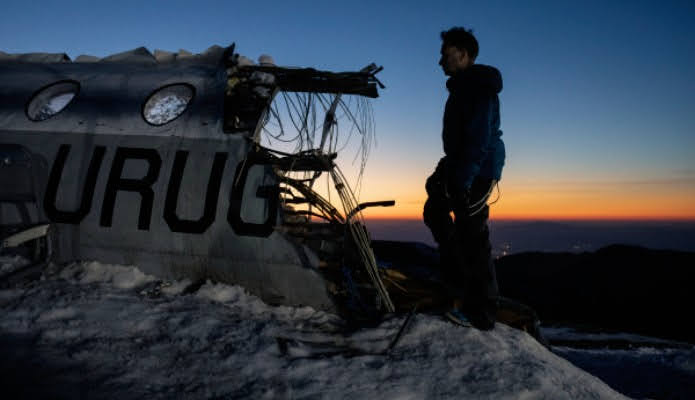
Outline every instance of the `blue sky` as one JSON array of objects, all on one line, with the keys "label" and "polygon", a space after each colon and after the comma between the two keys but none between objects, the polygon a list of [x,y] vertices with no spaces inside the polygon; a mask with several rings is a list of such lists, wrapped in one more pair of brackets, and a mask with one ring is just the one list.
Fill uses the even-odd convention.
[{"label": "blue sky", "polygon": [[0,52],[65,52],[73,58],[83,53],[103,56],[141,46],[171,50],[186,49],[197,53],[214,44],[227,45],[235,41],[239,52],[254,58],[267,52],[279,65],[304,66],[336,70],[356,70],[373,61],[385,67],[379,78],[388,86],[374,103],[378,139],[366,175],[365,190],[391,194],[416,206],[425,195],[421,185],[441,155],[441,113],[446,96],[445,79],[439,68],[439,32],[457,24],[474,29],[481,46],[478,62],[497,66],[503,74],[505,88],[501,94],[502,128],[509,156],[502,183],[512,194],[540,187],[537,197],[552,188],[586,190],[623,185],[627,192],[645,187],[670,193],[672,200],[654,199],[653,208],[687,207],[675,195],[695,205],[695,26],[695,2],[616,2],[532,1],[332,2],[214,2],[162,1],[138,2],[4,1],[0,24]]}]

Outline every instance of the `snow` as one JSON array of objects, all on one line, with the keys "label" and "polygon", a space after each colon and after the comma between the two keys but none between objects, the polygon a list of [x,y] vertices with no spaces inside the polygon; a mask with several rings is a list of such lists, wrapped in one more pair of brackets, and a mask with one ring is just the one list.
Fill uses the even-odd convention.
[{"label": "snow", "polygon": [[346,337],[336,336],[334,329],[340,322],[336,316],[304,307],[271,307],[238,286],[207,282],[198,287],[189,281],[163,282],[132,267],[87,262],[49,268],[43,279],[19,288],[0,290],[0,351],[3,355],[0,370],[4,386],[21,397],[152,398],[348,398],[411,399],[434,398],[556,399],[625,398],[606,384],[544,348],[528,335],[500,324],[490,333],[453,325],[436,316],[416,315],[400,342],[388,356],[369,355],[349,357],[338,355],[315,359],[281,355],[276,342],[278,336],[329,339],[336,337],[370,351],[384,348],[404,321],[402,317],[389,318],[374,328],[363,329]]},{"label": "snow", "polygon": [[160,288],[161,293],[171,296],[182,294],[193,282],[188,279],[184,279],[177,281],[169,282],[165,282]]},{"label": "snow", "polygon": [[272,55],[263,54],[259,56],[258,61],[259,65],[264,66],[274,66],[276,65]]},{"label": "snow", "polygon": [[[612,387],[622,393],[635,398],[674,399],[695,399],[695,348],[692,344],[621,332],[588,332],[581,329],[566,327],[548,327],[542,329],[543,335],[552,343],[563,343],[562,346],[553,347],[554,352],[586,371],[602,378]],[[564,346],[571,343],[572,348]]]},{"label": "snow", "polygon": [[175,85],[163,88],[150,98],[145,105],[144,116],[149,123],[156,125],[162,125],[167,123],[178,117],[182,113],[184,112],[189,102],[193,96],[192,90],[184,85]]},{"label": "snow", "polygon": [[[40,121],[47,119],[58,113],[64,109],[71,101],[75,96],[77,92],[70,92],[66,93],[62,93],[54,95],[47,99],[43,105],[42,103],[39,110],[31,117],[34,119]],[[42,99],[38,97],[39,101]]]},{"label": "snow", "polygon": [[27,259],[19,255],[4,255],[0,257],[0,277],[7,275],[25,266],[30,264],[30,260]]},{"label": "snow", "polygon": [[587,344],[594,343],[598,346],[605,346],[609,344],[619,344],[623,343],[632,347],[643,346],[652,347],[657,346],[665,348],[676,348],[693,347],[686,343],[670,340],[629,333],[619,332],[586,332],[576,328],[570,327],[544,327],[542,330],[543,336],[551,342],[558,340],[568,342],[583,342]]},{"label": "snow", "polygon": [[237,61],[237,64],[240,66],[251,66],[255,65],[255,64],[252,59],[242,55],[240,55]]},{"label": "snow", "polygon": [[75,97],[75,93],[65,93],[57,95],[49,99],[48,103],[44,106],[48,109],[46,111],[51,115],[55,114],[59,112]]},{"label": "snow", "polygon": [[146,110],[145,118],[149,122],[156,125],[162,125],[172,120],[180,115],[184,110],[188,103],[188,99],[173,94],[157,98],[156,103]]},{"label": "snow", "polygon": [[555,348],[555,352],[590,373],[602,376],[610,385],[625,394],[637,398],[664,399],[695,399],[695,348],[691,347],[687,348],[676,348],[660,349],[646,347],[626,350],[594,349],[578,349],[565,347]]},{"label": "snow", "polygon": [[156,280],[153,276],[142,273],[139,269],[131,267],[114,265],[103,264],[96,262],[86,262],[88,263],[73,264],[68,266],[60,272],[59,277],[75,283],[87,284],[95,282],[110,283],[116,288],[125,289],[131,289]]}]

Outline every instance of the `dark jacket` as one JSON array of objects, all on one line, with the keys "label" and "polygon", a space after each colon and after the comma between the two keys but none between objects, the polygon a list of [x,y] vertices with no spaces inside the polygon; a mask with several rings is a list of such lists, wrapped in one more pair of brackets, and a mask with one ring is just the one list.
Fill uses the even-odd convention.
[{"label": "dark jacket", "polygon": [[505,148],[501,139],[499,101],[497,94],[502,90],[502,80],[500,72],[492,66],[475,64],[447,80],[449,95],[444,112],[442,137],[447,169],[447,177],[454,190],[468,190],[476,177],[499,180],[505,160]]}]

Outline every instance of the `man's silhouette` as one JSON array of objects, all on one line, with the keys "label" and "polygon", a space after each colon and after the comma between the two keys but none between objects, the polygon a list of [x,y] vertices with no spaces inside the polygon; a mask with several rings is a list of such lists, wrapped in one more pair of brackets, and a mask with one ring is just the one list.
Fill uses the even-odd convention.
[{"label": "man's silhouette", "polygon": [[[449,93],[444,112],[442,137],[445,156],[439,162],[435,171],[426,182],[428,197],[424,207],[424,220],[439,245],[446,281],[451,288],[452,308],[446,315],[457,322],[467,321],[477,328],[485,330],[494,328],[498,292],[494,264],[491,257],[488,224],[489,209],[487,200],[496,182],[500,179],[505,157],[504,145],[501,139],[499,103],[498,94],[502,88],[501,74],[493,67],[474,63],[478,53],[478,42],[469,29],[456,27],[441,33],[442,44],[440,64],[445,74],[450,77],[447,82]],[[453,210],[454,218],[450,215]]]}]

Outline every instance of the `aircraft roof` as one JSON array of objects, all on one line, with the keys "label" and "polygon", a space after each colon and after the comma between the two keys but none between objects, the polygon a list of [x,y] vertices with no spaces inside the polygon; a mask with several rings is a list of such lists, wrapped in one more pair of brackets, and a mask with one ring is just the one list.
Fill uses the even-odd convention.
[{"label": "aircraft roof", "polygon": [[[222,62],[225,49],[219,46],[212,46],[204,52],[195,55],[183,50],[174,53],[158,50],[153,54],[143,47],[101,58],[80,55],[73,61],[65,54],[36,53],[16,54],[0,53],[0,130],[36,132],[62,132],[100,134],[173,136],[191,138],[214,138],[220,140],[229,140],[240,135],[223,133],[223,103],[226,80],[226,70]],[[144,117],[144,107],[147,100],[161,89],[173,85],[185,85],[193,90],[192,98],[179,118],[159,126],[147,122]],[[44,120],[32,120],[29,111],[31,101],[47,88],[67,81],[78,89],[73,98],[63,110]]]},{"label": "aircraft roof", "polygon": [[0,51],[0,61],[16,61],[34,63],[54,63],[69,62],[82,63],[101,62],[140,63],[158,64],[169,63],[185,60],[194,61],[209,60],[207,61],[217,62],[223,54],[225,49],[221,46],[213,45],[203,52],[198,54],[194,54],[181,48],[178,52],[173,52],[156,49],[153,54],[146,47],[139,47],[131,50],[113,54],[105,57],[98,57],[91,55],[80,55],[73,60],[65,53],[23,53],[11,54]]}]

